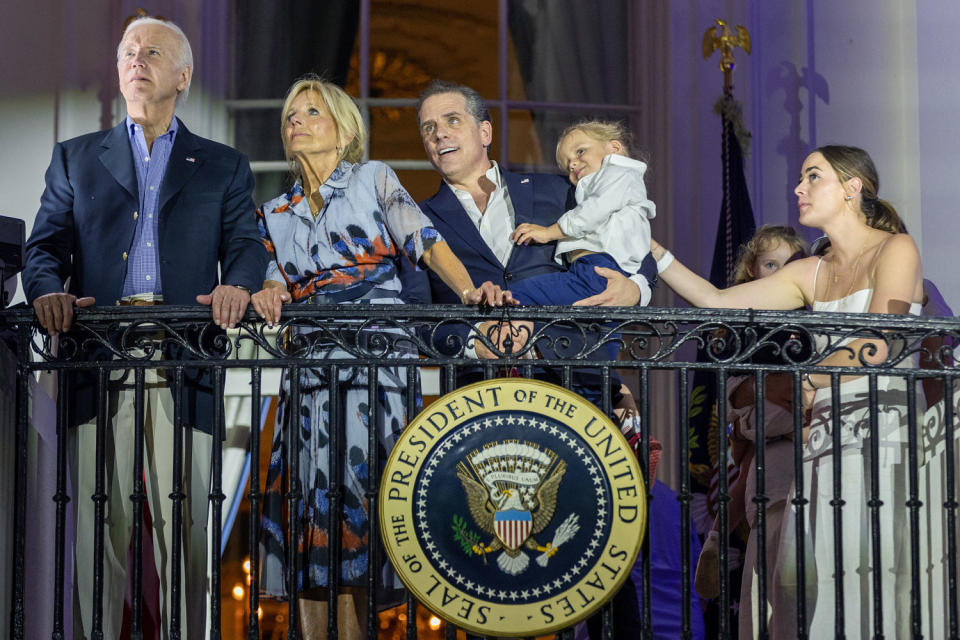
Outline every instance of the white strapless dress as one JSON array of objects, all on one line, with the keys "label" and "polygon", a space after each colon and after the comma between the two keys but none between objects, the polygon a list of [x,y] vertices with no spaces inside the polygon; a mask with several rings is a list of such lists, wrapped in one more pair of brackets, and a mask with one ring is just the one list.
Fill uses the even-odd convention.
[{"label": "white strapless dress", "polygon": [[[803,508],[801,525],[805,555],[806,616],[810,638],[834,637],[837,604],[842,596],[845,636],[850,639],[871,638],[875,629],[874,581],[878,571],[881,580],[879,618],[886,638],[909,637],[910,607],[910,565],[908,520],[907,425],[906,383],[902,377],[877,376],[877,429],[871,429],[869,405],[869,376],[861,376],[840,384],[840,450],[834,447],[831,388],[820,388],[815,396],[809,433],[803,452],[803,494],[810,502]],[[794,611],[797,590],[796,543],[798,510],[792,506],[788,507],[779,565],[781,572],[774,579],[780,606]],[[874,290],[864,289],[837,300],[814,303],[813,311],[867,313]],[[838,498],[843,501],[839,547],[835,545],[837,517],[831,502]],[[772,638],[795,636],[795,628],[772,629]],[[816,339],[819,351],[832,339],[834,345],[841,337],[822,335]],[[873,497],[882,502],[876,519],[869,506]],[[838,491],[835,495],[834,466],[839,463]],[[836,581],[837,558],[842,564],[842,580]],[[880,547],[875,550],[872,533],[879,533]],[[913,304],[909,313],[919,315],[920,304]],[[901,366],[915,366],[915,360],[907,357]],[[878,472],[875,487],[871,472],[874,466]],[[798,494],[796,483],[787,503]]]}]

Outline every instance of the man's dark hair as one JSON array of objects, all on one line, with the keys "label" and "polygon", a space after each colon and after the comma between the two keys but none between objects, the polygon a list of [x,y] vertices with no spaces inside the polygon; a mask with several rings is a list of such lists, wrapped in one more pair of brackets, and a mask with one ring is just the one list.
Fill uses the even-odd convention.
[{"label": "man's dark hair", "polygon": [[419,96],[417,106],[418,126],[420,122],[420,111],[425,100],[435,95],[447,93],[458,93],[464,97],[466,104],[466,110],[477,123],[491,120],[489,111],[486,102],[478,92],[468,86],[452,82],[434,79],[423,91]]}]

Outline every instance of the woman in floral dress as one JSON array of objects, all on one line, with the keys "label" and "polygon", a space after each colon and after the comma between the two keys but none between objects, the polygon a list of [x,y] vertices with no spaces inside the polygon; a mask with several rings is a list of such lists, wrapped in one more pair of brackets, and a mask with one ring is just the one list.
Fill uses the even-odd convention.
[{"label": "woman in floral dress", "polygon": [[[366,133],[358,108],[343,90],[312,75],[293,83],[282,110],[281,135],[296,181],[288,192],[264,204],[257,212],[260,233],[271,257],[262,290],[251,297],[256,312],[270,324],[279,322],[283,304],[401,304],[397,260],[421,262],[436,272],[467,303],[501,303],[501,290],[488,282],[476,289],[468,273],[399,182],[391,167],[377,161],[362,162]],[[290,374],[284,373],[263,511],[261,589],[265,596],[288,597],[287,548],[296,543],[301,630],[305,638],[323,637],[326,631],[330,512],[328,462],[331,427],[328,369],[320,367],[300,369],[298,406],[290,406]],[[341,545],[339,619],[344,638],[360,633],[365,597],[352,598],[370,570],[368,505],[364,495],[368,474],[368,430],[375,427],[381,447],[388,450],[411,416],[407,416],[407,379],[404,367],[378,367],[376,425],[368,425],[368,369],[362,366],[338,369],[339,392],[335,397],[345,440],[343,464],[343,504],[340,531]],[[303,497],[298,509],[299,540],[289,541],[285,512],[287,448],[284,425],[292,412],[299,468],[297,478]],[[309,354],[317,360],[351,358],[351,354],[330,340],[319,340]],[[411,357],[416,353],[412,344],[396,345],[384,356]],[[375,329],[355,336],[361,350]],[[307,339],[320,329],[293,329]]]}]

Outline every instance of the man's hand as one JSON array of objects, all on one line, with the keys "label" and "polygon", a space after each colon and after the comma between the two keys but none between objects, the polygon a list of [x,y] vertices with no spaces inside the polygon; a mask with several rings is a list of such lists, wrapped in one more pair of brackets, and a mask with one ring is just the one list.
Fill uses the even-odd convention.
[{"label": "man's hand", "polygon": [[597,274],[607,279],[607,287],[601,293],[575,302],[573,306],[634,306],[640,299],[640,288],[633,282],[619,271],[597,266],[593,268]]},{"label": "man's hand", "polygon": [[282,304],[291,302],[291,296],[285,287],[273,286],[265,286],[265,288],[251,296],[251,302],[255,310],[261,318],[265,320],[270,327],[280,322]]},{"label": "man's hand", "polygon": [[244,289],[229,285],[220,284],[210,294],[200,295],[196,297],[197,302],[204,305],[211,306],[212,310],[213,321],[223,329],[233,329],[242,318],[250,301],[250,293]]},{"label": "man's hand", "polygon": [[52,336],[69,331],[72,324],[74,313],[73,307],[87,307],[95,304],[95,299],[91,297],[78,298],[68,293],[52,293],[38,297],[33,304],[39,324]]},{"label": "man's hand", "polygon": [[524,348],[533,333],[533,323],[528,321],[501,322],[497,321],[488,321],[477,325],[477,331],[482,335],[488,338],[495,346],[499,353],[494,353],[479,339],[475,339],[474,346],[478,358],[489,359],[498,358],[505,350],[504,343],[508,335],[512,341],[511,353],[514,354]]},{"label": "man's hand", "polygon": [[462,301],[465,304],[486,304],[490,306],[497,307],[507,304],[513,305],[518,304],[509,291],[502,290],[499,286],[490,281],[486,281],[478,287],[464,293]]},{"label": "man's hand", "polygon": [[566,237],[557,223],[547,227],[530,223],[523,223],[518,225],[511,236],[511,240],[516,244],[521,245],[527,245],[533,242],[542,244]]}]

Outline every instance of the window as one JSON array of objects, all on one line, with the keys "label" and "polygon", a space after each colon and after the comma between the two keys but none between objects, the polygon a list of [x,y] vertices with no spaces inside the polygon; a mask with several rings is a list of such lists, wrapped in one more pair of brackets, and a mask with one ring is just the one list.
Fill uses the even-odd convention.
[{"label": "window", "polygon": [[630,80],[628,76],[630,7],[627,1],[580,0],[476,0],[470,3],[451,3],[438,0],[365,0],[353,3],[311,3],[300,0],[284,3],[289,12],[278,12],[278,4],[262,0],[237,0],[233,100],[228,101],[235,146],[249,155],[257,180],[256,198],[259,203],[277,195],[286,186],[287,170],[279,137],[279,111],[285,89],[294,78],[313,70],[340,84],[356,99],[369,126],[368,156],[391,164],[416,200],[424,199],[435,191],[440,180],[424,156],[416,121],[416,97],[431,79],[440,78],[468,84],[487,98],[495,131],[491,157],[512,170],[556,172],[554,153],[557,135],[569,123],[587,117],[625,120],[633,127],[639,108],[629,105]]}]

